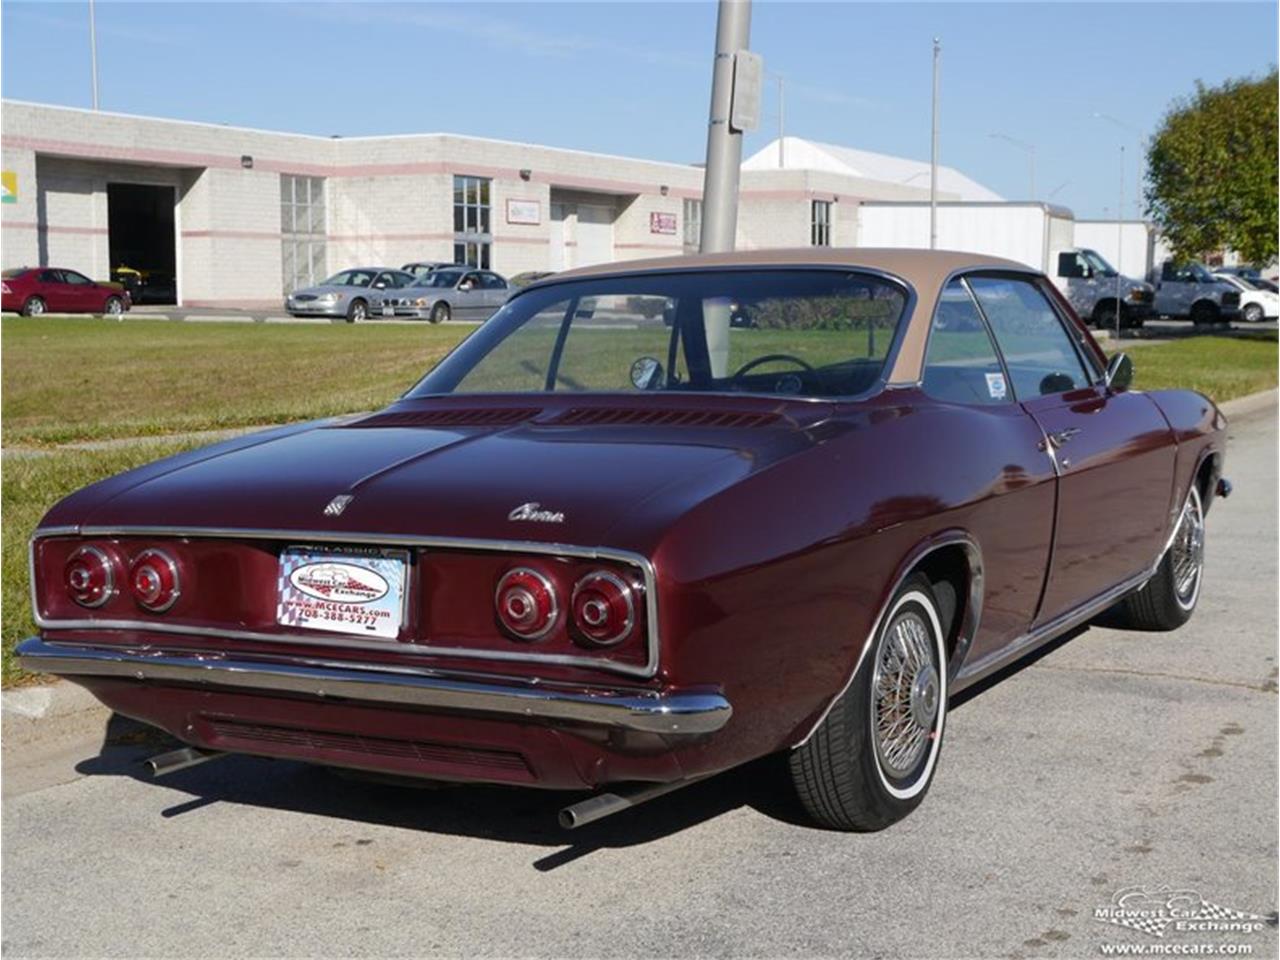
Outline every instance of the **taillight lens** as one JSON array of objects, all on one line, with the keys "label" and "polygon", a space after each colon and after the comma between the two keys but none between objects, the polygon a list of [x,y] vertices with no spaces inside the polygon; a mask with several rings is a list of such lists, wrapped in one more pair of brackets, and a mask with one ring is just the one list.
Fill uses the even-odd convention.
[{"label": "taillight lens", "polygon": [[148,549],[139,554],[130,566],[130,589],[138,606],[155,613],[163,612],[171,608],[180,596],[180,578],[177,564],[166,552],[156,549]]},{"label": "taillight lens", "polygon": [[64,579],[68,595],[78,604],[87,608],[97,608],[109,601],[116,593],[116,562],[104,549],[93,546],[84,546],[75,551],[68,559],[64,569]]},{"label": "taillight lens", "polygon": [[7,294],[11,294],[12,291],[8,284],[0,281],[0,293]]},{"label": "taillight lens", "polygon": [[574,589],[571,602],[574,626],[585,639],[598,646],[610,646],[627,639],[636,624],[636,590],[619,576],[606,571],[597,571],[580,578]]},{"label": "taillight lens", "polygon": [[559,612],[559,604],[554,584],[545,576],[530,567],[518,567],[507,572],[499,581],[495,596],[498,620],[508,632],[522,640],[537,640],[547,635],[555,625]]}]

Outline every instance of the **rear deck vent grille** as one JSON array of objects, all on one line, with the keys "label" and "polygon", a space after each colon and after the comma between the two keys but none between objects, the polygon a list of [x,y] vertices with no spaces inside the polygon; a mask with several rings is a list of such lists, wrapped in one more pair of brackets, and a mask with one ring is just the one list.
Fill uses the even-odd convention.
[{"label": "rear deck vent grille", "polygon": [[209,721],[217,740],[274,746],[291,755],[296,755],[300,751],[331,751],[360,755],[367,755],[512,771],[528,774],[528,767],[520,753],[426,742],[372,737],[270,725],[250,724],[223,719]]},{"label": "rear deck vent grille", "polygon": [[568,425],[578,426],[599,425],[672,426],[749,428],[767,426],[780,420],[777,414],[728,411],[679,409],[573,408],[549,422],[555,426]]},{"label": "rear deck vent grille", "polygon": [[406,411],[375,414],[366,418],[342,425],[349,428],[414,427],[496,426],[505,426],[517,424],[533,418],[540,411],[532,408],[503,408],[485,409],[481,408],[423,411]]}]

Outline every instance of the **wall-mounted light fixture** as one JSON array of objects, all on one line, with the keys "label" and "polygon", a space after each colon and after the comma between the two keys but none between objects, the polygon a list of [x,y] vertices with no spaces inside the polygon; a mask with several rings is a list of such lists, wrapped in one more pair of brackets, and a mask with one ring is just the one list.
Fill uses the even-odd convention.
[{"label": "wall-mounted light fixture", "polygon": [[528,168],[523,168],[519,170],[520,179],[527,181],[531,180],[532,171]]},{"label": "wall-mounted light fixture", "polygon": [[664,184],[660,186],[660,194],[665,197],[669,195],[669,186]]},{"label": "wall-mounted light fixture", "polygon": [[252,169],[254,164],[253,156],[249,155],[242,155],[240,158],[240,164],[243,169]]}]

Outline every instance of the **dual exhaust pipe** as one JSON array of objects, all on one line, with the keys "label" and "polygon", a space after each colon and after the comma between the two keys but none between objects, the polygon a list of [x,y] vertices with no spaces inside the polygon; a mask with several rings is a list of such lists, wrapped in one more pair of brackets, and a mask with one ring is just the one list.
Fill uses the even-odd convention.
[{"label": "dual exhaust pipe", "polygon": [[[601,793],[559,810],[558,821],[563,830],[572,830],[600,820],[680,789],[696,781],[696,778],[678,781],[645,785],[631,790],[620,790]],[[151,768],[153,776],[159,777],[227,756],[227,753],[187,746],[149,758],[146,762]]]}]

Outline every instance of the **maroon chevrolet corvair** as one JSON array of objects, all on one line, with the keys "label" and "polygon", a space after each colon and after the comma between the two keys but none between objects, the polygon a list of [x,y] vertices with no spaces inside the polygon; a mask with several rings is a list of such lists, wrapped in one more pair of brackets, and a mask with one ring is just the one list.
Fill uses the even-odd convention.
[{"label": "maroon chevrolet corvair", "polygon": [[1200,592],[1205,511],[1223,494],[1224,418],[1209,399],[1189,391],[1135,392],[1127,357],[1107,358],[1044,276],[1012,262],[952,252],[795,250],[657,260],[570,271],[526,287],[398,401],[373,415],[288,426],[173,457],[90,486],[53,507],[32,540],[33,605],[41,633],[20,646],[25,668],[69,677],[117,712],[163,728],[189,745],[153,761],[166,771],[232,751],[424,778],[602,791],[562,812],[571,827],[755,758],[786,750],[799,797],[817,823],[844,829],[884,828],[919,804],[936,769],[949,696],[1114,605],[1134,629],[1174,629],[1192,614]]}]

